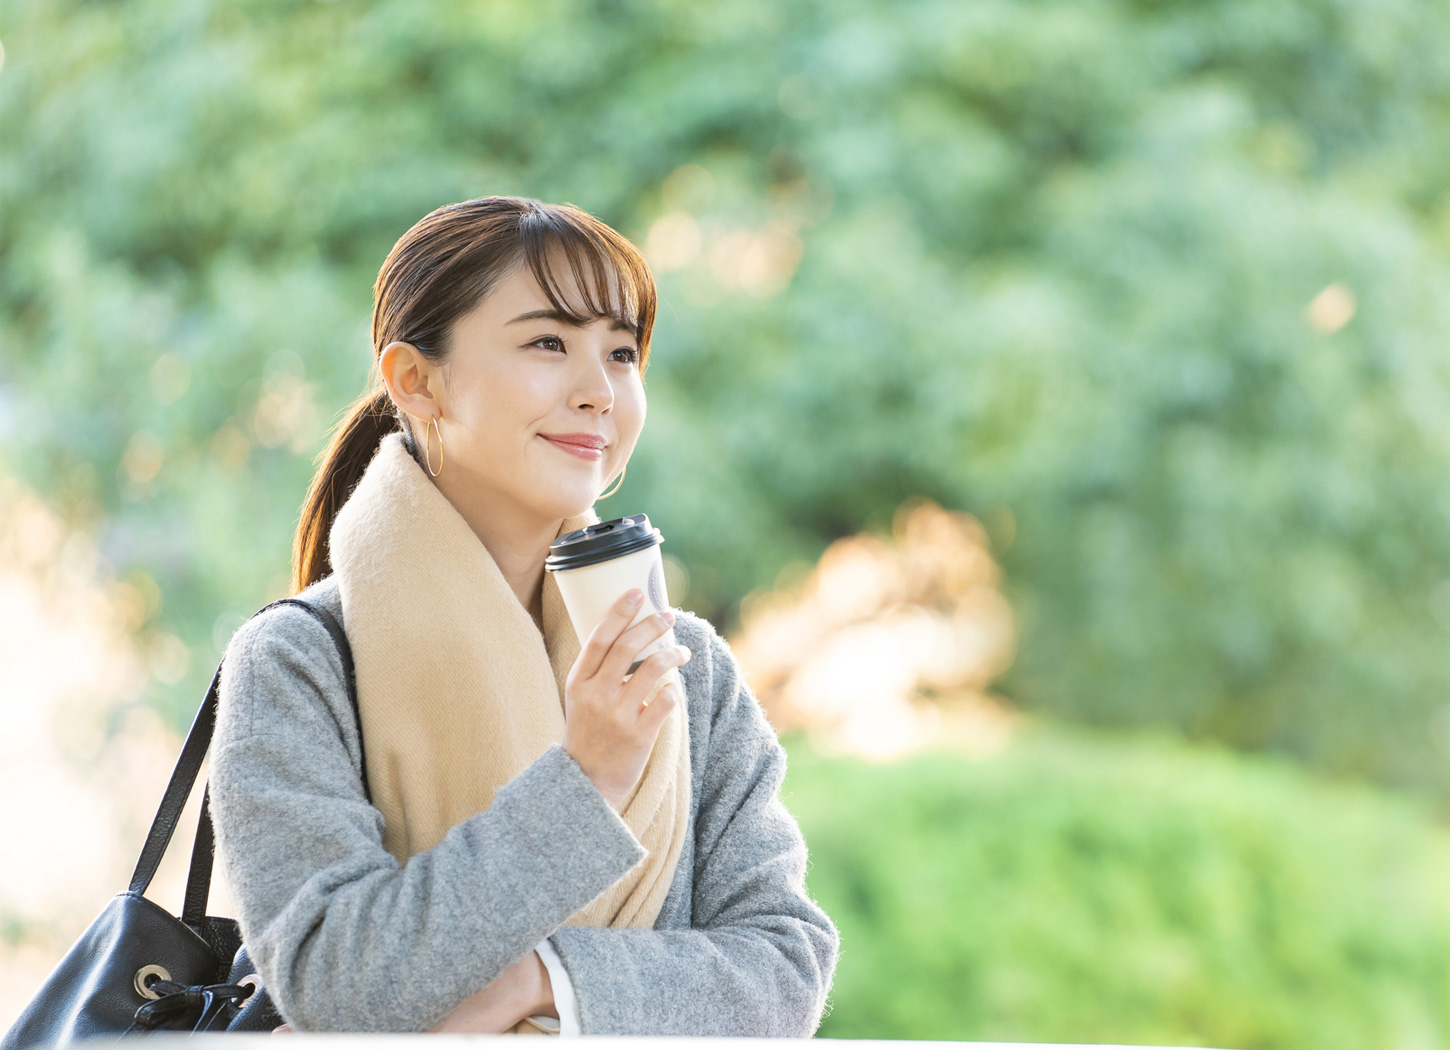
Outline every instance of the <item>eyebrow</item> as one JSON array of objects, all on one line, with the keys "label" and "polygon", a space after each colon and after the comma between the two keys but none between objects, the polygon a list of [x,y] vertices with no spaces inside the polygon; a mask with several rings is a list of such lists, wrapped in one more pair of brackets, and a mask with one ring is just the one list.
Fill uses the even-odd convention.
[{"label": "eyebrow", "polygon": [[[505,323],[510,324],[534,320],[549,320],[578,327],[577,323],[570,317],[557,310],[545,309],[526,312]],[[615,318],[610,328],[611,331],[619,330],[634,333],[634,327],[620,318]]]}]

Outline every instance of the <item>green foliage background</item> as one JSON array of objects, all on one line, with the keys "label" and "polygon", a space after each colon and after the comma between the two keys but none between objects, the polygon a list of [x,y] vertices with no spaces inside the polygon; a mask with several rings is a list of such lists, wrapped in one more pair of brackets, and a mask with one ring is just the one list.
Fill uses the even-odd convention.
[{"label": "green foliage background", "polygon": [[[703,265],[667,275],[650,383],[652,418],[615,509],[648,508],[693,576],[689,604],[727,626],[742,594],[918,493],[986,516],[1002,548],[1025,638],[1006,689],[1020,704],[1102,723],[1164,723],[1243,746],[1285,749],[1328,767],[1445,792],[1447,703],[1450,548],[1447,250],[1450,246],[1450,10],[1429,0],[1172,2],[810,2],[418,2],[9,0],[0,91],[0,321],[6,464],[102,531],[113,563],[154,577],[165,603],[155,615],[192,647],[192,673],[159,701],[178,714],[192,703],[232,627],[269,597],[326,422],[363,386],[372,277],[395,237],[437,204],[500,191],[580,203],[640,242],[659,215],[686,208],[708,229],[777,223],[797,232],[804,256],[787,288],[768,298],[720,287]],[[270,383],[302,376],[322,414],[288,447],[259,448],[238,475],[219,476],[209,439],[230,420],[242,430]],[[126,495],[116,465],[137,430],[154,433],[166,463],[147,493]],[[1350,325],[1324,336],[1304,323],[1304,305],[1332,280],[1345,283],[1359,306]],[[150,364],[164,350],[191,367],[186,395],[163,405]],[[709,182],[669,191],[668,176],[687,163],[707,169]]]},{"label": "green foliage background", "polygon": [[973,763],[943,752],[877,768],[819,755],[804,740],[792,740],[784,795],[812,846],[808,890],[840,927],[842,944],[831,1008],[818,1035],[839,1038],[869,1037],[1362,1050],[1443,1046],[1450,1042],[1450,897],[1444,892],[1450,837],[1421,805],[1319,780],[1286,763],[1136,734],[1107,738],[1096,733],[1037,726],[999,756]]},{"label": "green foliage background", "polygon": [[[716,5],[664,0],[110,0],[6,0],[0,17],[0,462],[98,535],[107,560],[151,599],[143,634],[181,636],[190,668],[148,699],[181,725],[191,716],[232,630],[282,588],[296,516],[328,424],[364,386],[373,277],[394,239],[436,205],[497,192],[576,202],[643,245],[660,218],[688,212],[711,245],[747,229],[798,239],[800,264],[773,295],[729,286],[707,260],[662,272],[647,427],[612,513],[647,510],[691,575],[682,603],[729,630],[740,599],[919,494],[980,515],[990,528],[1022,629],[1019,657],[1000,689],[1020,706],[1069,722],[1172,729],[1193,738],[1299,757],[1325,773],[1450,797],[1450,180],[1450,7],[1430,0],[736,0]],[[791,751],[818,891],[847,934],[838,1002],[821,1034],[1190,1039],[1259,1046],[1436,1045],[1445,1031],[1444,910],[1420,882],[1444,868],[1443,839],[1422,812],[1412,835],[1397,802],[1360,803],[1243,758],[1188,759],[1167,744],[1110,745],[1085,737],[977,769],[929,760],[862,778]],[[1334,281],[1353,294],[1353,319],[1329,333],[1306,322],[1305,305]],[[1418,837],[1415,867],[1385,871],[1376,852]],[[284,402],[303,420],[283,441],[258,422]],[[943,944],[909,892],[925,891],[955,939]],[[879,866],[899,853],[914,858],[917,883]],[[143,485],[124,464],[161,463]],[[1094,969],[1094,944],[1116,965]]]}]

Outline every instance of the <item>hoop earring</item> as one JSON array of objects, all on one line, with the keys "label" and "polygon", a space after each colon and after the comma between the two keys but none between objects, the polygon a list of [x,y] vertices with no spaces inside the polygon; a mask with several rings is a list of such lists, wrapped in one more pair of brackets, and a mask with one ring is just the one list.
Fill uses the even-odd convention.
[{"label": "hoop earring", "polygon": [[597,500],[606,498],[617,492],[623,481],[626,468],[621,473],[618,483],[615,486],[610,492],[602,494],[595,499]]},{"label": "hoop earring", "polygon": [[438,437],[438,441],[440,453],[440,459],[438,471],[434,472],[431,466],[430,443],[428,440],[428,433],[425,427],[425,459],[427,467],[431,476],[436,477],[440,475],[442,470],[444,453],[442,440],[436,417],[430,420],[434,430]]}]

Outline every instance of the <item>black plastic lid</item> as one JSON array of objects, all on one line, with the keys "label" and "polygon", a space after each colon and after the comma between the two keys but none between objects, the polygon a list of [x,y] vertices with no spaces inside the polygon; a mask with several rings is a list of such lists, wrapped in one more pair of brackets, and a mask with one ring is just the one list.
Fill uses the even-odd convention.
[{"label": "black plastic lid", "polygon": [[546,557],[545,568],[550,571],[575,569],[621,557],[663,542],[663,538],[658,529],[651,526],[646,514],[635,514],[596,523],[560,536],[550,544],[550,554]]}]

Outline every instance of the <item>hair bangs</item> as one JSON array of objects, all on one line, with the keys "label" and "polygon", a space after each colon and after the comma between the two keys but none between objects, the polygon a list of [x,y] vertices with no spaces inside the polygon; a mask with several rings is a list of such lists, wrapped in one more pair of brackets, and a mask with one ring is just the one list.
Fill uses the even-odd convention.
[{"label": "hair bangs", "polygon": [[519,231],[521,247],[529,268],[553,308],[580,326],[600,318],[612,318],[630,326],[640,344],[642,365],[645,361],[656,305],[656,290],[648,266],[631,243],[604,224],[569,204],[533,208],[521,218]]}]

